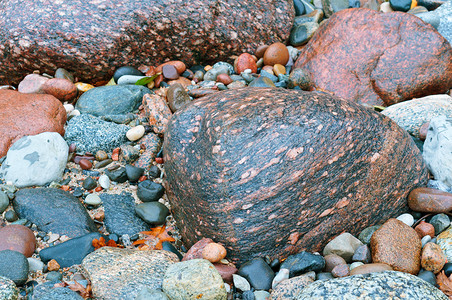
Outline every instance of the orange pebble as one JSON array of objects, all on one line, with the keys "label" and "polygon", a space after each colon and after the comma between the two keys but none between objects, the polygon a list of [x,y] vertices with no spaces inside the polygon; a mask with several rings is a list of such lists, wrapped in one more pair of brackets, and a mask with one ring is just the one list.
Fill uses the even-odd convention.
[{"label": "orange pebble", "polygon": [[95,188],[95,192],[100,192],[103,188],[100,186],[99,186]]},{"label": "orange pebble", "polygon": [[163,164],[164,160],[163,162],[163,158],[159,157],[158,157],[154,160],[159,164]]}]

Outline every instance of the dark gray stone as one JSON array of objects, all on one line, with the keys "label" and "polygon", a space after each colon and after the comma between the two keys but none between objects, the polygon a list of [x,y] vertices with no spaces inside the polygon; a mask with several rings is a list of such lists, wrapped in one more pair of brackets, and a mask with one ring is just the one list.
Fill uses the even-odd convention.
[{"label": "dark gray stone", "polygon": [[97,182],[91,177],[87,177],[83,182],[83,184],[82,185],[85,190],[91,190],[97,187]]},{"label": "dark gray stone", "polygon": [[164,193],[164,188],[161,184],[154,182],[150,180],[146,180],[138,184],[137,195],[140,200],[144,202],[158,201],[163,195]]},{"label": "dark gray stone", "polygon": [[62,268],[73,266],[81,263],[84,257],[85,257],[94,250],[92,243],[93,239],[99,239],[102,235],[96,232],[97,233],[91,233],[86,235],[71,239],[67,241],[54,246],[49,247],[44,249],[39,252],[39,256],[44,263],[46,263],[52,259],[55,259]]},{"label": "dark gray stone", "polygon": [[370,244],[370,240],[372,235],[376,230],[380,228],[380,225],[374,225],[376,226],[372,226],[368,227],[361,231],[360,235],[359,233],[358,239],[364,244]]},{"label": "dark gray stone", "polygon": [[107,194],[101,194],[100,197],[103,203],[105,214],[104,223],[109,233],[114,233],[120,236],[127,234],[131,236],[139,232],[144,231],[149,229],[149,225],[136,215],[135,210],[135,205],[134,200],[131,194],[126,193],[121,195]]},{"label": "dark gray stone", "polygon": [[116,169],[111,171],[107,170],[105,170],[105,174],[109,177],[110,180],[115,182],[122,183],[126,182],[128,178],[126,170],[126,168],[122,167]]},{"label": "dark gray stone", "polygon": [[137,182],[139,179],[144,173],[145,169],[143,168],[132,166],[134,165],[127,164],[125,167],[126,175],[130,182]]},{"label": "dark gray stone", "polygon": [[115,85],[113,86],[105,86],[93,88],[84,93],[77,101],[75,108],[79,110],[83,114],[85,113],[97,116],[125,114],[136,111],[141,104],[144,94],[151,93],[149,89],[140,85]]},{"label": "dark gray stone", "polygon": [[[34,292],[33,296],[33,300],[83,300],[84,298],[80,296],[77,292],[73,291],[68,288],[64,287],[60,287],[56,288],[48,287],[45,292],[39,294],[36,297]],[[52,287],[53,285],[55,283],[52,283]]]},{"label": "dark gray stone", "polygon": [[249,282],[252,287],[258,290],[269,290],[272,285],[272,281],[275,276],[275,274],[268,264],[261,258],[255,258],[243,264],[238,271],[238,275],[243,276]]},{"label": "dark gray stone", "polygon": [[438,235],[446,229],[451,223],[449,218],[446,214],[442,213],[440,214],[438,214],[432,217],[429,223],[433,225],[435,230],[435,234],[436,236]]},{"label": "dark gray stone", "polygon": [[16,285],[21,286],[27,281],[28,277],[29,266],[27,258],[21,253],[16,251],[8,250],[0,251],[0,275],[9,279],[13,281]]},{"label": "dark gray stone", "polygon": [[281,265],[281,269],[289,269],[290,272],[289,275],[291,277],[297,276],[305,273],[311,271],[320,272],[325,266],[325,259],[320,255],[316,255],[308,252],[302,251],[302,252],[289,256]]},{"label": "dark gray stone", "polygon": [[86,210],[79,200],[71,194],[62,190],[53,188],[39,188],[33,189],[29,188],[27,189],[22,189],[17,192],[13,203],[15,210],[21,218],[25,218],[35,224],[41,231],[56,233],[73,238],[97,231],[93,221],[88,214]]},{"label": "dark gray stone", "polygon": [[68,144],[74,143],[79,151],[95,153],[99,150],[103,150],[109,152],[126,142],[127,142],[126,133],[130,128],[128,126],[104,121],[99,118],[86,114],[82,114],[82,115],[74,117],[69,121],[66,129],[65,138]]},{"label": "dark gray stone", "polygon": [[53,282],[56,281],[61,281],[63,278],[63,274],[57,271],[50,271],[46,276],[46,280]]},{"label": "dark gray stone", "polygon": [[435,274],[431,271],[427,271],[422,269],[417,276],[422,279],[434,286],[437,287],[438,287],[436,280],[436,278]]},{"label": "dark gray stone", "polygon": [[150,202],[142,203],[136,206],[135,210],[137,215],[141,218],[146,222],[153,225],[163,225],[166,221],[166,217],[169,213],[169,209],[163,204],[159,202],[153,201],[155,202]]},{"label": "dark gray stone", "polygon": [[9,205],[9,199],[7,195],[7,194],[2,191],[0,191],[0,214],[2,214],[6,209]]},{"label": "dark gray stone", "polygon": [[290,39],[290,44],[293,46],[299,46],[304,44],[307,43],[319,27],[319,24],[315,22],[308,22],[295,26],[294,26],[291,32]]},{"label": "dark gray stone", "polygon": [[128,75],[143,76],[143,73],[136,69],[136,68],[129,66],[122,66],[122,67],[117,68],[113,76],[115,82],[117,83],[119,78],[124,75]]}]

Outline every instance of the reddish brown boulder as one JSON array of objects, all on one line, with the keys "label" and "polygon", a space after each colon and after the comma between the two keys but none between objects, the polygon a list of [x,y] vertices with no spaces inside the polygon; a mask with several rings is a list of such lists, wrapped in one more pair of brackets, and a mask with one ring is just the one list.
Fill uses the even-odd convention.
[{"label": "reddish brown boulder", "polygon": [[396,271],[400,271],[410,273],[416,275],[420,269],[420,262],[422,246],[421,245],[421,240],[414,229],[402,222],[396,219],[388,219],[372,236],[370,246],[371,244],[372,261],[375,263],[383,263],[389,265]]},{"label": "reddish brown boulder", "polygon": [[[184,242],[190,246],[202,238],[210,238],[226,247],[229,257],[242,263],[256,257],[284,258],[301,250],[318,251],[332,238],[345,231],[357,235],[362,229],[407,211],[406,196],[412,188],[426,184],[427,171],[419,151],[407,133],[387,117],[352,102],[343,100],[325,93],[307,92],[273,88],[248,88],[224,91],[194,101],[173,115],[165,132],[164,153],[167,192],[174,216],[179,225]],[[404,170],[395,177],[392,170]]]},{"label": "reddish brown boulder", "polygon": [[0,251],[5,250],[10,250],[17,251],[21,253],[27,257],[29,257],[34,253],[36,246],[36,240],[32,230],[24,226],[20,225],[10,225],[0,229]]},{"label": "reddish brown boulder", "polygon": [[408,205],[413,211],[433,213],[437,213],[448,212],[452,210],[452,194],[447,192],[432,188],[421,187],[412,190],[408,197]]},{"label": "reddish brown boulder", "polygon": [[452,85],[452,49],[449,43],[431,26],[413,15],[400,12],[382,13],[373,10],[361,8],[343,10],[336,13],[322,25],[313,37],[301,51],[300,55],[295,64],[295,68],[305,68],[311,75],[313,83],[312,89],[328,91],[338,96],[360,103],[365,103],[371,105],[389,105],[410,99],[435,94],[445,93]]},{"label": "reddish brown boulder", "polygon": [[80,0],[62,0],[55,4],[42,5],[39,1],[8,0],[0,2],[0,24],[2,28],[8,28],[0,33],[0,56],[2,60],[0,71],[0,84],[18,83],[25,75],[37,70],[50,74],[54,73],[57,68],[62,66],[84,82],[94,83],[110,79],[116,68],[126,65],[138,67],[143,64],[157,66],[167,60],[182,60],[189,65],[200,63],[210,63],[228,59],[232,55],[244,52],[252,53],[261,43],[285,42],[289,37],[294,17],[293,0],[262,1],[240,0],[216,1],[208,0],[184,1],[157,0],[150,2],[135,0],[88,1]]},{"label": "reddish brown boulder", "polygon": [[20,138],[27,135],[35,135],[44,132],[57,132],[64,135],[64,125],[66,121],[66,112],[61,102],[51,95],[35,94],[24,94],[10,90],[0,90],[0,106],[1,110],[0,117],[0,157],[4,156],[11,145]]}]

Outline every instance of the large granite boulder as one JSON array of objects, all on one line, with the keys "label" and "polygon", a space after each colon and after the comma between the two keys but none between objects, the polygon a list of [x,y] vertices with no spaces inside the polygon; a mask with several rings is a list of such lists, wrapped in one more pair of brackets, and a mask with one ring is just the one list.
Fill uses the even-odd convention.
[{"label": "large granite boulder", "polygon": [[324,93],[265,88],[248,88],[222,92],[200,99],[174,114],[168,125],[164,145],[164,154],[167,192],[175,218],[179,224],[184,241],[190,246],[203,237],[210,238],[225,245],[231,258],[242,263],[256,256],[284,257],[302,250],[318,251],[333,237],[344,231],[357,235],[361,230],[407,210],[406,195],[415,187],[426,184],[427,170],[419,151],[407,133],[387,117],[354,103]]},{"label": "large granite boulder", "polygon": [[35,135],[44,132],[57,132],[64,135],[64,125],[66,121],[66,112],[61,102],[51,95],[25,94],[10,90],[6,90],[0,89],[0,96],[0,157],[4,156],[12,144],[24,136],[29,135]]},{"label": "large granite boulder", "polygon": [[452,47],[431,25],[425,23],[413,15],[400,12],[382,13],[369,9],[359,8],[343,10],[335,14],[322,25],[314,36],[302,50],[294,68],[303,68],[311,75],[312,83],[312,89],[328,91],[338,96],[360,103],[365,103],[371,105],[389,105],[410,99],[435,94],[445,93],[452,85]]},{"label": "large granite boulder", "polygon": [[189,64],[222,60],[237,53],[254,51],[258,45],[287,40],[293,23],[294,12],[292,0],[259,1],[241,0],[220,1],[206,0],[199,1],[165,0],[147,1],[133,0],[119,1],[121,0],[87,2],[82,0],[65,0],[44,5],[38,1],[26,1],[12,0],[0,2],[0,57],[2,57],[2,67],[0,71],[0,84],[18,83],[25,75],[37,70],[53,74],[58,67],[64,67],[82,80],[93,82],[109,79],[116,68],[125,65],[160,64],[166,59],[177,59]]}]

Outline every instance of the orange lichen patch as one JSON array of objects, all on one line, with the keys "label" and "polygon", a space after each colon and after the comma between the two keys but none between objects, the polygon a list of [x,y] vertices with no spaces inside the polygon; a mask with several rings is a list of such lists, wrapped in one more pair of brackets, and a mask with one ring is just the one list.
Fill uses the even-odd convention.
[{"label": "orange lichen patch", "polygon": [[[175,240],[174,238],[169,235],[167,229],[166,231],[166,226],[161,226],[163,227],[157,227],[153,228],[149,231],[139,232],[142,234],[147,236],[144,239],[138,240],[132,243],[132,245],[140,245],[137,249],[144,250],[161,250],[162,248],[162,243],[166,241],[170,242],[174,242]],[[148,241],[152,241],[156,243],[155,246],[150,246],[148,242]]]},{"label": "orange lichen patch", "polygon": [[100,237],[98,241],[98,239],[93,239],[92,244],[95,249],[96,250],[102,247],[107,246],[111,247],[124,248],[122,245],[117,244],[114,240],[110,240],[106,243],[104,238],[102,237]]}]

